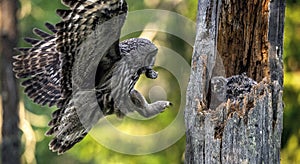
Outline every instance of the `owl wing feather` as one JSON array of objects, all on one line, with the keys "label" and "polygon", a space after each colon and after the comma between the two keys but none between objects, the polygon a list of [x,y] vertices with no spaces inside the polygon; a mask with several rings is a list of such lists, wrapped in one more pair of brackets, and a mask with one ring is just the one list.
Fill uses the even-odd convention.
[{"label": "owl wing feather", "polygon": [[[48,23],[44,24],[52,33],[52,35],[39,29],[34,29],[34,33],[42,39],[25,38],[26,42],[30,43],[33,47],[25,48],[19,48],[20,54],[15,56],[14,70],[18,78],[25,78],[22,84],[25,88],[25,93],[38,104],[47,105],[51,106],[56,105],[59,109],[53,113],[52,118],[49,124],[51,127],[46,134],[55,136],[49,145],[51,150],[60,154],[65,152],[82,139],[91,128],[82,125],[78,114],[96,118],[94,114],[95,110],[85,109],[91,111],[86,113],[84,108],[89,106],[83,105],[76,110],[73,103],[77,100],[72,98],[72,92],[73,88],[72,79],[72,71],[76,60],[80,62],[77,58],[81,58],[90,54],[85,52],[89,48],[85,42],[93,33],[97,32],[104,33],[99,36],[105,36],[105,32],[109,30],[118,35],[118,39],[114,43],[110,44],[108,49],[104,57],[109,60],[118,60],[120,58],[119,41],[121,28],[124,22],[125,18],[121,20],[121,26],[96,31],[98,26],[113,18],[122,15],[126,15],[127,11],[127,5],[125,0],[62,0],[62,3],[66,5],[70,9],[58,9],[57,13],[63,20],[55,25]],[[106,71],[113,63],[102,62],[103,65],[98,68],[101,73]],[[101,43],[105,44],[108,36],[104,38],[97,38],[96,43]],[[91,50],[95,51],[100,50],[95,47]]]},{"label": "owl wing feather", "polygon": [[[63,3],[70,7],[70,10],[57,10],[58,15],[64,20],[56,25],[57,33],[57,50],[65,54],[62,66],[63,75],[63,93],[69,97],[62,107],[53,113],[52,119],[49,123],[50,128],[45,134],[55,136],[49,144],[49,148],[54,152],[61,154],[68,150],[84,138],[95,123],[103,116],[98,107],[98,100],[102,98],[102,93],[86,92],[77,91],[79,85],[79,90],[86,86],[91,87],[95,87],[95,85],[88,86],[87,84],[94,78],[97,69],[97,76],[104,76],[113,63],[120,59],[119,40],[121,29],[124,23],[127,12],[127,4],[121,0],[83,0],[75,2],[71,0],[64,0]],[[96,77],[98,83],[104,77]],[[99,97],[93,99],[94,94]],[[100,64],[94,61],[99,61],[100,58]],[[112,18],[117,17],[116,20]]]},{"label": "owl wing feather", "polygon": [[[63,20],[55,25],[48,23],[44,24],[53,34],[48,33],[36,28],[32,31],[38,36],[41,37],[41,40],[30,38],[25,38],[25,41],[33,45],[29,48],[19,48],[17,49],[21,54],[14,56],[14,70],[18,78],[27,78],[22,84],[25,88],[25,93],[36,103],[43,105],[47,105],[51,106],[55,105],[60,108],[64,104],[66,100],[72,93],[72,71],[75,55],[78,53],[79,47],[84,40],[94,31],[96,26],[110,19],[115,16],[127,13],[127,5],[125,1],[119,7],[120,0],[62,0],[62,3],[69,7],[69,10],[59,9],[58,8],[57,13]],[[118,44],[113,44],[110,49],[114,50],[115,59],[120,55]],[[121,28],[117,30],[120,32]]]},{"label": "owl wing feather", "polygon": [[[62,91],[60,83],[62,79],[62,72],[60,66],[62,62],[60,54],[56,49],[56,39],[54,34],[49,34],[39,29],[34,29],[33,31],[37,36],[41,37],[41,40],[32,38],[25,38],[25,41],[33,45],[29,48],[19,48],[17,49],[21,54],[14,56],[15,61],[13,64],[15,73],[18,78],[25,78],[27,79],[21,83],[25,88],[25,93],[35,102],[42,105],[47,105],[52,106],[58,103],[63,98],[61,94]],[[49,23],[46,23],[46,27],[53,32],[55,27]]]}]

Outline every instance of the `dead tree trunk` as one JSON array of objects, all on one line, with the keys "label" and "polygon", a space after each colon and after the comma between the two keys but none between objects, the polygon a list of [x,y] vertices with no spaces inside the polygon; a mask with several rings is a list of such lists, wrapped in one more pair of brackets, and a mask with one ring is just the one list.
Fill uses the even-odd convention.
[{"label": "dead tree trunk", "polygon": [[18,105],[18,92],[15,78],[12,69],[12,62],[13,48],[17,46],[17,20],[16,16],[17,10],[17,0],[0,0],[0,14],[0,43],[1,65],[1,85],[2,107],[3,111],[2,115],[3,119],[2,128],[2,142],[1,147],[2,151],[1,153],[2,159],[2,164],[15,164],[20,163],[20,132],[18,126],[19,122]]},{"label": "dead tree trunk", "polygon": [[280,163],[280,149],[282,128],[283,104],[282,100],[283,80],[283,62],[282,58],[283,44],[283,32],[285,1],[281,0],[242,1],[230,0],[199,0],[197,24],[197,33],[192,62],[192,70],[187,92],[187,102],[185,114],[186,130],[186,152],[185,159],[186,163]]}]

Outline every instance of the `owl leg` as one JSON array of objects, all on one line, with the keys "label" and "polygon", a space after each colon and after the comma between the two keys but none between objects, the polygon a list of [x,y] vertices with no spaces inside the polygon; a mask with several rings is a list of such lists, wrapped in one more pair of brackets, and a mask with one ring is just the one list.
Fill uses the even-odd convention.
[{"label": "owl leg", "polygon": [[169,101],[157,101],[153,103],[149,104],[148,103],[141,93],[140,93],[136,90],[132,90],[130,94],[130,97],[134,105],[134,109],[141,115],[145,117],[150,117],[162,112],[167,108],[172,105]]}]

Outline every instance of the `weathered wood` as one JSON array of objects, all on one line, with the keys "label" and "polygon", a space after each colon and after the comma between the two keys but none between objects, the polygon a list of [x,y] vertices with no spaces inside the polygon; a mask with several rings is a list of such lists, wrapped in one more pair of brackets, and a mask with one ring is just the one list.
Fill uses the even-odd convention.
[{"label": "weathered wood", "polygon": [[18,89],[16,84],[16,80],[13,73],[12,68],[12,62],[13,48],[17,46],[17,20],[16,16],[17,8],[17,0],[1,0],[0,3],[0,31],[0,43],[1,65],[1,80],[2,110],[3,108],[2,115],[2,136],[1,151],[2,159],[1,157],[2,164],[16,164],[20,163],[20,151],[21,147],[20,140],[19,122],[18,105]]},{"label": "weathered wood", "polygon": [[268,59],[268,38],[267,36],[268,32],[269,0],[251,1],[224,1],[222,4],[220,16],[220,22],[218,30],[219,31],[218,40],[218,50],[224,61],[226,72],[229,77],[238,73],[240,74],[245,72],[255,80],[260,81],[269,74]]},{"label": "weathered wood", "polygon": [[[281,0],[244,1],[228,0],[199,0],[198,8],[197,33],[194,52],[192,60],[192,70],[187,92],[187,101],[185,115],[186,129],[186,154],[185,159],[186,163],[280,163],[280,148],[282,128],[283,104],[282,100],[283,78],[282,49],[283,51],[283,30],[285,1]],[[247,76],[257,81],[249,91],[243,90],[241,93],[229,95],[232,92],[228,82],[225,83],[227,89],[224,93],[226,94],[226,98],[218,100],[218,104],[213,104],[217,98],[222,97],[222,92],[213,94],[211,80],[215,76],[223,76],[225,81],[232,78],[240,78],[244,76],[233,76],[240,75],[245,72]],[[234,87],[238,90],[243,86],[237,82]],[[224,68],[220,68],[223,62]],[[221,63],[217,61],[221,59]]]}]

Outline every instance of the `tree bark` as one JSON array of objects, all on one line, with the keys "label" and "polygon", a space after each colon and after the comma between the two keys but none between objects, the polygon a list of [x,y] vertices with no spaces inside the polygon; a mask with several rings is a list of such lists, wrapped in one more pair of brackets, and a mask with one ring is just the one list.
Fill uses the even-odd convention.
[{"label": "tree bark", "polygon": [[[233,0],[198,0],[197,32],[192,61],[192,69],[187,92],[187,101],[185,113],[186,133],[186,144],[185,163],[280,163],[280,149],[282,128],[283,110],[282,94],[283,86],[283,61],[282,57],[283,45],[283,31],[285,4],[284,0],[239,1]],[[225,84],[218,86],[226,91],[215,92],[213,82],[216,78]],[[232,84],[235,79],[236,83]]]},{"label": "tree bark", "polygon": [[3,108],[2,115],[2,142],[1,146],[2,152],[2,164],[15,164],[20,163],[20,132],[18,127],[19,121],[18,101],[19,103],[18,95],[18,91],[15,78],[12,69],[12,62],[13,48],[17,46],[17,33],[18,35],[17,26],[17,19],[16,15],[17,11],[17,0],[0,0],[1,13],[0,18],[0,37],[1,71],[1,82],[2,110]]}]

